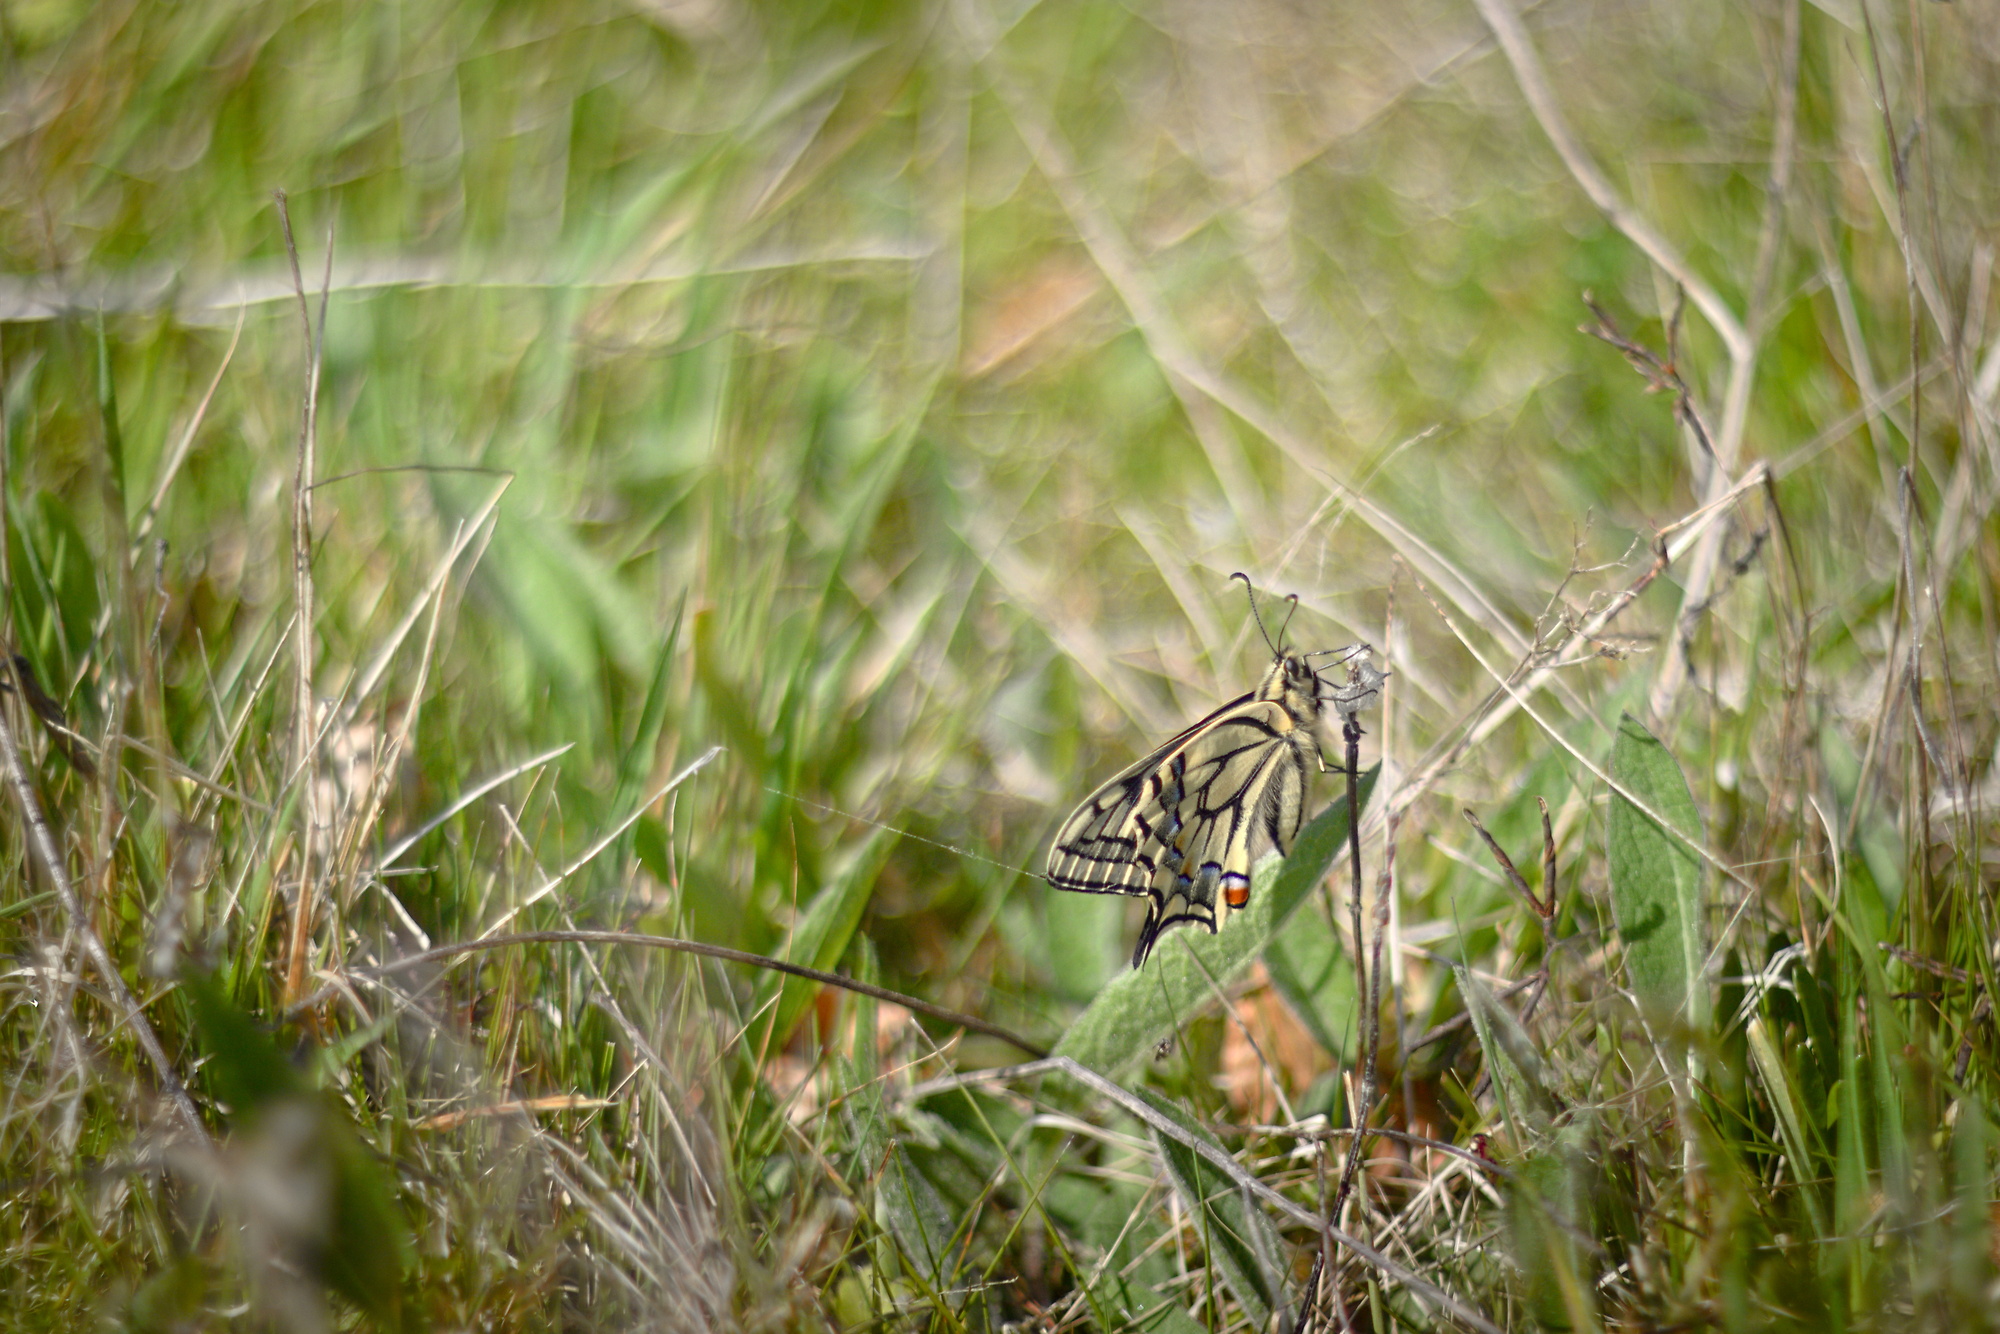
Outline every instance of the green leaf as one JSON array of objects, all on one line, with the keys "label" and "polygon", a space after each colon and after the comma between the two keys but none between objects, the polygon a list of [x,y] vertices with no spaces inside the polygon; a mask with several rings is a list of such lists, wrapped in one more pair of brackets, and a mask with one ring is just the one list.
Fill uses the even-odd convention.
[{"label": "green leaf", "polygon": [[888,1157],[875,1184],[876,1222],[895,1238],[904,1258],[927,1289],[939,1293],[952,1285],[953,1242],[957,1233],[943,1193],[916,1153],[898,1139],[888,1144]]},{"label": "green leaf", "polygon": [[1186,1313],[1184,1291],[1163,1248],[1150,1247],[1141,1229],[1129,1226],[1135,1214],[1151,1205],[1147,1193],[1126,1180],[1103,1180],[1061,1173],[1048,1181],[1041,1199],[1058,1234],[1082,1243],[1077,1258],[1096,1257],[1080,1274],[1099,1328],[1153,1332],[1157,1334],[1200,1334],[1201,1328]]},{"label": "green leaf", "polygon": [[[1215,1000],[1215,993],[1267,949],[1280,928],[1317,885],[1348,841],[1348,803],[1343,795],[1302,828],[1287,859],[1268,857],[1255,868],[1249,907],[1232,915],[1225,927],[1212,936],[1188,928],[1166,935],[1144,968],[1127,972],[1110,982],[1058,1042],[1054,1052],[1106,1074],[1150,1049]],[[1379,765],[1360,776],[1359,791],[1364,808],[1379,773]]]},{"label": "green leaf", "polygon": [[195,1327],[201,1304],[208,1294],[210,1284],[205,1267],[197,1257],[185,1255],[176,1258],[148,1277],[133,1293],[126,1310],[127,1328],[137,1334],[161,1334]]},{"label": "green leaf", "polygon": [[1678,761],[1636,718],[1623,714],[1611,756],[1611,777],[1622,789],[1672,825],[1680,838],[1618,791],[1613,791],[1607,821],[1607,851],[1611,903],[1623,949],[1628,982],[1651,1023],[1669,1030],[1682,1026],[1699,1033],[1707,1028],[1702,911],[1703,867],[1690,843],[1704,843],[1704,825]]},{"label": "green leaf", "polygon": [[181,989],[191,1003],[195,1025],[209,1058],[201,1072],[233,1118],[248,1118],[279,1099],[304,1093],[307,1086],[302,1076],[286,1059],[270,1035],[230,999],[216,979],[196,973],[182,979]]},{"label": "green leaf", "polygon": [[1578,1239],[1592,1235],[1591,1203],[1597,1182],[1592,1164],[1594,1151],[1587,1126],[1570,1125],[1515,1164],[1507,1195],[1507,1219],[1515,1257],[1526,1287],[1527,1304],[1541,1328],[1552,1330],[1601,1330],[1587,1260]]},{"label": "green leaf", "polygon": [[1529,1035],[1514,1016],[1467,967],[1458,964],[1453,971],[1476,1035],[1487,1060],[1487,1068],[1504,1114],[1526,1143],[1538,1142],[1548,1137],[1555,1108],[1548,1089],[1542,1061]]},{"label": "green leaf", "polygon": [[[878,875],[898,837],[891,831],[878,829],[864,842],[848,868],[814,897],[777,958],[822,970],[831,970],[844,954],[858,926]],[[763,1051],[769,1042],[783,1042],[819,990],[819,983],[766,970],[761,974],[751,1012],[761,1011],[776,995],[777,1001],[768,1021],[760,1023],[749,1035],[749,1051]]]},{"label": "green leaf", "polygon": [[1275,991],[1338,1066],[1350,1060],[1349,1041],[1356,1028],[1355,978],[1352,964],[1339,937],[1321,913],[1309,912],[1295,916],[1264,952],[1264,962]]},{"label": "green leaf", "polygon": [[404,1328],[415,1316],[403,1303],[402,1282],[415,1254],[408,1225],[397,1208],[393,1178],[361,1140],[342,1105],[310,1089],[270,1035],[210,977],[194,974],[181,982],[193,1009],[195,1028],[209,1057],[203,1072],[232,1112],[231,1150],[253,1160],[277,1154],[285,1170],[309,1177],[322,1172],[330,1185],[318,1270],[325,1285],[344,1296],[386,1328]]},{"label": "green leaf", "polygon": [[1950,1224],[1951,1235],[1950,1286],[1962,1312],[1961,1327],[1972,1326],[1971,1313],[1987,1307],[1994,1266],[1989,1247],[1988,1189],[1986,1168],[1991,1132],[1978,1098],[1961,1098],[1952,1132],[1952,1161],[1955,1191],[1955,1205]]},{"label": "green leaf", "polygon": [[326,1147],[333,1157],[333,1215],[323,1266],[324,1281],[386,1328],[410,1328],[420,1323],[412,1306],[403,1304],[402,1282],[415,1259],[412,1235],[396,1204],[394,1178],[329,1104],[323,1122]]},{"label": "green leaf", "polygon": [[645,869],[661,884],[671,883],[673,876],[669,835],[664,821],[657,816],[643,815],[634,823],[632,835],[634,855]]},{"label": "green leaf", "polygon": [[[1223,1272],[1224,1280],[1257,1329],[1267,1328],[1273,1308],[1282,1300],[1276,1275],[1285,1247],[1263,1209],[1247,1205],[1241,1188],[1185,1143],[1155,1131],[1154,1137],[1171,1183],[1193,1219],[1209,1256]],[[1191,1135],[1222,1149],[1220,1143],[1195,1120],[1153,1091],[1141,1088],[1134,1091],[1152,1107]]]}]

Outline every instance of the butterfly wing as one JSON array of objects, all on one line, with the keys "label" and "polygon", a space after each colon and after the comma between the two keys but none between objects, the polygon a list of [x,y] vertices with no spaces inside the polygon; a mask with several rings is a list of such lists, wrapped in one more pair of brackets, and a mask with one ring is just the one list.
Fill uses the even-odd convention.
[{"label": "butterfly wing", "polygon": [[1286,853],[1301,821],[1310,739],[1279,701],[1251,695],[1226,705],[1102,785],[1065,823],[1051,851],[1046,879],[1059,888],[1089,893],[1122,893],[1149,898],[1149,912],[1135,951],[1134,966],[1141,966],[1163,932],[1179,924],[1198,923],[1213,933],[1230,912],[1248,904],[1252,860],[1270,848]]}]

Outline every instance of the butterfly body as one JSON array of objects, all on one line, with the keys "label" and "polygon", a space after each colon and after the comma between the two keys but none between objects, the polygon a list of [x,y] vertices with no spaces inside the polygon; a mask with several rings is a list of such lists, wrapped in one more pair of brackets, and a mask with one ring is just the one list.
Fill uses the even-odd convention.
[{"label": "butterfly body", "polygon": [[1325,695],[1323,682],[1296,650],[1281,650],[1256,690],[1222,706],[1103,784],[1066,820],[1050,852],[1045,878],[1058,889],[1147,897],[1151,905],[1132,960],[1141,967],[1164,930],[1195,923],[1213,933],[1223,919],[1249,904],[1252,865],[1267,852],[1288,853],[1301,823],[1310,770],[1325,767],[1316,741]]}]

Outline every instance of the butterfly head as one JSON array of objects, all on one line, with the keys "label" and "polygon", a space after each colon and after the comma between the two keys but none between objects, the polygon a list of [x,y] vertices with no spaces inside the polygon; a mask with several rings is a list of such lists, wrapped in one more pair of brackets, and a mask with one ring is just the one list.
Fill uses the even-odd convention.
[{"label": "butterfly head", "polygon": [[1307,661],[1307,656],[1296,649],[1280,649],[1256,694],[1258,698],[1279,703],[1297,722],[1308,726],[1320,716],[1322,699],[1326,696],[1325,683]]}]

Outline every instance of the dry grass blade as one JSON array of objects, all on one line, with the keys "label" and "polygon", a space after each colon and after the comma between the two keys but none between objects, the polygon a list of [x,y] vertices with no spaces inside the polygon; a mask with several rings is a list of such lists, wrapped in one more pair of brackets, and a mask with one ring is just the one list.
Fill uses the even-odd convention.
[{"label": "dry grass blade", "polygon": [[614,843],[643,815],[722,754],[725,748],[718,745],[709,749],[672,776],[588,848],[554,874],[549,875],[524,898],[501,914],[482,934],[482,938],[495,936],[524,911],[546,898],[572,876]]},{"label": "dry grass blade", "polygon": [[476,1119],[517,1117],[536,1113],[598,1109],[617,1105],[614,1100],[573,1095],[552,1095],[538,1098],[513,1100],[429,1115],[412,1122],[412,1129],[434,1131],[452,1130]]},{"label": "dry grass blade", "polygon": [[[317,648],[313,598],[313,484],[316,473],[319,383],[327,293],[322,291],[319,327],[315,327],[301,273],[286,195],[281,190],[275,195],[303,327],[306,371],[297,459],[292,489],[291,546],[294,604],[294,680],[291,768],[303,791],[298,852],[300,876],[293,905],[286,982],[287,998],[295,998],[304,990],[310,941],[317,910],[314,846],[320,831],[314,674]],[[326,282],[331,283],[332,246],[328,244]]]},{"label": "dry grass blade", "polygon": [[193,1102],[153,1028],[83,908],[23,762],[11,724],[0,709],[0,758],[26,824],[33,852],[58,899],[81,946],[152,1067],[166,1097],[186,1132],[198,1141],[207,1141],[207,1133]]},{"label": "dry grass blade", "polygon": [[170,455],[160,469],[160,476],[139,520],[133,530],[133,541],[141,541],[151,532],[161,506],[185,462],[238,347],[245,322],[246,310],[240,307],[229,345],[216,368],[213,378]]}]

